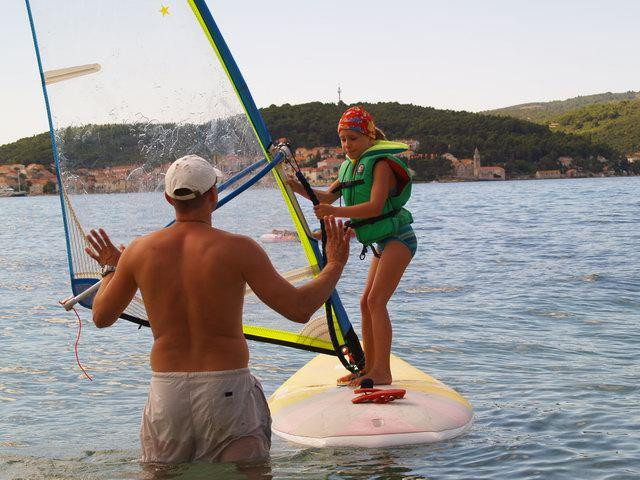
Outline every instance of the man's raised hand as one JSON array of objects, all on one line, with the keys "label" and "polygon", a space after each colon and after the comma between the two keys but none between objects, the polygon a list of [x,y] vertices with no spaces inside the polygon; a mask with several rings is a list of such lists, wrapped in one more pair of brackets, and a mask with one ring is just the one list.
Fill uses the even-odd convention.
[{"label": "man's raised hand", "polygon": [[350,230],[344,228],[342,220],[337,221],[332,215],[323,217],[327,236],[327,241],[325,249],[327,256],[327,263],[335,262],[343,266],[347,263],[349,255],[349,244],[352,236]]},{"label": "man's raised hand", "polygon": [[90,243],[91,247],[86,247],[85,252],[102,266],[107,265],[116,266],[122,253],[125,248],[123,244],[118,248],[114,246],[106,232],[101,227],[97,231],[92,229],[89,235],[86,236],[86,240]]}]

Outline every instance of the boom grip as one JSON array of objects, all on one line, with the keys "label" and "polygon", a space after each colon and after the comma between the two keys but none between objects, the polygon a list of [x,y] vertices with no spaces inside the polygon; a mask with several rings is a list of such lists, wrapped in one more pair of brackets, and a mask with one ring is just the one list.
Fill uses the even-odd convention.
[{"label": "boom grip", "polygon": [[101,284],[101,280],[100,280],[76,296],[75,297],[71,297],[67,299],[60,302],[63,307],[68,311],[72,309],[75,305],[93,294],[98,290]]}]

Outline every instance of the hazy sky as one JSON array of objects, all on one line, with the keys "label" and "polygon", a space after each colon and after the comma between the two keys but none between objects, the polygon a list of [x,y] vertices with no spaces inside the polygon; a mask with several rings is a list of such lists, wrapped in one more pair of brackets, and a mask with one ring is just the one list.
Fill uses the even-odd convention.
[{"label": "hazy sky", "polygon": [[[549,0],[451,0],[447,1],[409,0],[359,2],[287,0],[255,1],[233,0],[206,0],[221,29],[259,107],[272,104],[337,101],[337,86],[341,85],[343,101],[392,101],[457,110],[477,111],[533,101],[546,101],[609,91],[640,90],[640,64],[638,58],[640,2],[633,0],[590,1]],[[48,130],[26,10],[23,0],[0,0],[0,48],[2,64],[0,80],[0,144]],[[123,0],[91,0],[102,4],[127,5]],[[179,0],[158,0],[158,7],[175,3]]]}]

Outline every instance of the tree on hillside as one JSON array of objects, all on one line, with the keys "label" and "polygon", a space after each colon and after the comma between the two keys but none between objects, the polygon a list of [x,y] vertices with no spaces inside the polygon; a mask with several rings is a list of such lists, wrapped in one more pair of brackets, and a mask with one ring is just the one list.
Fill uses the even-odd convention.
[{"label": "tree on hillside", "polygon": [[[417,139],[420,145],[417,153],[442,155],[449,152],[459,158],[471,158],[476,147],[481,151],[483,165],[499,165],[504,167],[508,176],[529,175],[539,167],[557,167],[557,156],[568,156],[585,159],[603,156],[607,158],[610,166],[618,165],[622,158],[619,151],[607,145],[600,136],[587,137],[567,132],[551,131],[545,126],[513,118],[437,109],[389,102],[364,104],[390,139]],[[237,119],[230,118],[199,125],[147,124],[89,125],[64,129],[57,133],[67,166],[100,167],[147,162],[165,163],[174,159],[175,151],[187,151],[207,157],[232,153],[226,138],[244,138],[245,132],[239,130]],[[287,137],[294,147],[339,146],[336,125],[347,105],[313,102],[300,105],[271,106],[261,110],[273,138]],[[46,133],[0,147],[0,163],[39,163],[48,167],[52,162],[51,146]],[[441,166],[433,162],[423,168],[431,175],[441,171]],[[640,122],[626,125],[631,136],[640,126]],[[610,121],[617,122],[620,118],[607,115]],[[602,164],[592,164],[601,170]]]}]

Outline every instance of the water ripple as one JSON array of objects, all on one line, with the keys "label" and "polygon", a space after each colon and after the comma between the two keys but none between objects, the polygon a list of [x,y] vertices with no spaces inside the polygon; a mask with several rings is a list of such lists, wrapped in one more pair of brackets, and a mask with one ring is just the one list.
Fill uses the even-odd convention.
[{"label": "water ripple", "polygon": [[[274,438],[270,462],[256,467],[274,478],[307,479],[576,479],[615,480],[640,478],[640,249],[640,203],[637,199],[640,178],[563,181],[416,185],[409,207],[415,216],[420,247],[389,306],[396,354],[461,392],[473,404],[476,415],[474,427],[463,437],[437,444],[381,449],[308,449]],[[145,470],[137,464],[140,411],[147,397],[149,332],[123,322],[103,331],[92,328],[87,310],[79,309],[86,327],[80,342],[80,358],[95,378],[88,382],[75,365],[74,350],[77,320],[56,304],[69,293],[58,198],[36,197],[2,203],[7,215],[19,222],[2,231],[0,298],[0,419],[0,477],[40,479],[175,478],[248,478],[234,466],[193,465]],[[269,395],[314,355],[251,342],[251,366]],[[359,331],[359,301],[368,264],[357,260],[356,246],[338,287],[345,307]],[[45,242],[36,242],[27,232],[49,232]],[[232,213],[221,219],[234,226]],[[261,201],[271,193],[261,190]],[[28,220],[22,213],[30,204]],[[272,255],[286,255],[282,248]]]}]

